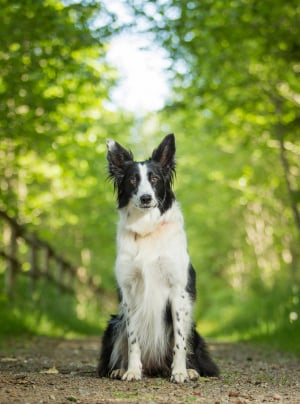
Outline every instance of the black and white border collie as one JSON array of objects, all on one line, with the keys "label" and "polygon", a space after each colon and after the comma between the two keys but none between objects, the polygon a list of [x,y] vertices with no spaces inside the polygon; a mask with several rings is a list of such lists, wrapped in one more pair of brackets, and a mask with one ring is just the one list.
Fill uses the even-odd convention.
[{"label": "black and white border collie", "polygon": [[151,158],[143,162],[135,162],[132,153],[126,150],[119,144],[111,139],[107,141],[108,152],[107,157],[110,178],[114,181],[117,196],[120,218],[117,233],[117,253],[115,270],[120,296],[120,307],[119,314],[111,318],[104,335],[98,370],[99,377],[108,377],[131,381],[141,380],[142,375],[170,377],[172,382],[179,383],[195,380],[200,376],[218,376],[218,368],[210,357],[203,339],[197,332],[192,321],[192,307],[196,297],[195,272],[189,260],[183,217],[172,190],[172,184],[175,171],[175,136],[171,134],[164,138],[160,145],[153,152]]}]

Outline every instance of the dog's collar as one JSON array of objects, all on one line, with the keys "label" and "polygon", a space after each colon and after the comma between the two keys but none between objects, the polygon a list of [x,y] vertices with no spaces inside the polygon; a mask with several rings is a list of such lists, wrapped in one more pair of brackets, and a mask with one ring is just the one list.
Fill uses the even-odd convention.
[{"label": "dog's collar", "polygon": [[156,226],[153,230],[147,233],[143,234],[141,234],[137,232],[132,232],[134,237],[135,242],[136,240],[145,238],[152,234],[160,228],[161,228],[167,224],[167,222],[168,221],[164,220]]}]

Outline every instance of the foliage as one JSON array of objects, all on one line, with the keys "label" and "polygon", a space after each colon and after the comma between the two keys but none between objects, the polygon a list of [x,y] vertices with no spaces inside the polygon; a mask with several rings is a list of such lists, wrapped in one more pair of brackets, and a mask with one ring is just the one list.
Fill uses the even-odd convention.
[{"label": "foliage", "polygon": [[237,330],[263,334],[263,328],[275,331],[293,324],[294,329],[300,330],[299,320],[300,266],[299,255],[300,235],[299,194],[300,157],[299,108],[300,98],[299,75],[300,43],[299,8],[295,1],[264,2],[195,0],[187,2],[168,0],[156,3],[147,1],[131,0],[131,5],[152,36],[169,52],[174,93],[160,116],[159,124],[177,133],[179,177],[177,192],[185,213],[192,259],[198,271],[199,301],[196,316],[215,324],[217,332],[224,330],[229,334]]},{"label": "foliage", "polygon": [[[90,301],[88,313],[83,320],[78,314],[78,302],[73,295],[62,294],[59,290],[50,285],[44,281],[39,281],[34,294],[30,293],[28,281],[24,276],[18,279],[16,294],[15,298],[11,300],[2,292],[0,294],[0,321],[1,331],[0,338],[12,335],[32,334],[71,337],[90,334],[94,335],[98,333],[100,328],[99,313],[97,313],[98,321],[95,320],[96,312]],[[3,290],[3,274],[0,274],[0,284],[1,290]]]},{"label": "foliage", "polygon": [[[0,87],[0,206],[10,215],[29,227],[53,245],[55,249],[75,265],[87,268],[94,276],[96,283],[112,287],[113,282],[114,220],[114,203],[110,186],[106,180],[105,139],[119,133],[126,137],[132,119],[130,115],[113,110],[110,105],[109,94],[118,77],[116,71],[106,63],[106,52],[111,33],[118,31],[114,15],[106,10],[103,4],[91,0],[83,2],[52,0],[42,1],[28,0],[24,2],[2,0],[1,4]],[[2,317],[9,332],[29,331],[33,332],[60,333],[67,327],[76,332],[87,332],[93,328],[94,332],[104,324],[96,306],[88,301],[75,302],[74,298],[53,295],[53,289],[39,283],[40,293],[31,303],[22,292],[12,306],[3,294]],[[21,289],[24,284],[18,277],[17,284]],[[85,319],[80,329],[79,318]],[[1,332],[5,332],[4,323]]]},{"label": "foliage", "polygon": [[120,112],[112,111],[109,105],[109,93],[117,78],[117,72],[107,64],[105,57],[108,42],[112,31],[117,29],[114,16],[106,10],[102,4],[92,1],[81,2],[52,0],[18,2],[20,1],[1,1],[2,23],[0,29],[1,38],[0,59],[1,76],[0,87],[0,170],[2,174],[0,181],[1,196],[0,204],[9,214],[30,225],[53,244],[74,263],[83,265],[93,271],[99,282],[112,283],[114,220],[112,216],[112,197],[107,196],[107,188],[105,162],[105,139],[111,134],[128,133],[131,117]]},{"label": "foliage", "polygon": [[249,337],[295,335],[300,332],[300,250],[300,216],[299,212],[300,140],[299,126],[300,80],[299,7],[295,0],[270,2],[192,0],[187,2],[176,0],[153,1],[133,0],[124,3],[135,13],[135,32],[144,29],[151,40],[156,41],[169,52],[170,64],[168,75],[172,80],[173,92],[163,111],[140,118],[112,108],[109,98],[111,88],[116,84],[118,73],[106,62],[106,52],[112,35],[121,29],[121,23],[105,7],[105,2],[87,1],[82,2],[52,0],[19,2],[2,0],[2,12],[0,60],[0,157],[0,206],[36,229],[72,261],[86,267],[105,288],[114,289],[113,264],[116,215],[111,185],[106,181],[105,142],[106,137],[116,137],[119,142],[130,145],[138,158],[145,158],[165,133],[175,132],[178,152],[176,192],[184,212],[191,256],[198,273],[199,298],[195,313],[200,328],[205,334]]}]

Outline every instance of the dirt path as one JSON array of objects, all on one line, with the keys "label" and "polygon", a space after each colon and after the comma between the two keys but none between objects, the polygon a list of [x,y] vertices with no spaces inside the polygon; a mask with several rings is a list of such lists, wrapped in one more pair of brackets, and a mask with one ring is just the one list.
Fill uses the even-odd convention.
[{"label": "dirt path", "polygon": [[232,403],[236,404],[251,403],[300,403],[300,361],[291,357],[274,352],[266,351],[248,344],[217,344],[210,347],[214,356],[222,371],[220,379],[204,379],[182,385],[175,385],[166,380],[155,378],[132,383],[95,378],[95,374],[99,345],[98,339],[70,340],[35,338],[29,341],[12,341],[0,350],[0,404],[19,403],[25,404],[40,403],[150,403]]}]

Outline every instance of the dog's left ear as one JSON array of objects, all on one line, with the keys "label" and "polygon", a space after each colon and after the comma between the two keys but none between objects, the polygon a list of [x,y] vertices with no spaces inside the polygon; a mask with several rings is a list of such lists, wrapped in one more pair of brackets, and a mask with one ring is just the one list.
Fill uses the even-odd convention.
[{"label": "dog's left ear", "polygon": [[153,151],[152,156],[152,160],[159,163],[163,169],[168,170],[174,171],[175,167],[175,154],[176,150],[175,143],[175,139],[174,134],[168,134],[163,140],[158,147],[158,148]]}]

